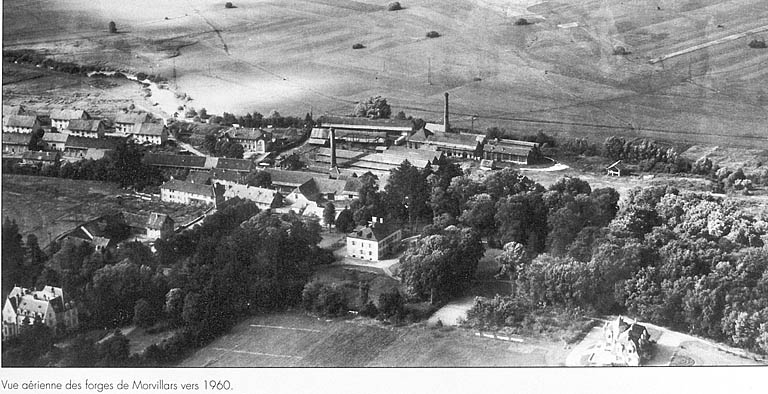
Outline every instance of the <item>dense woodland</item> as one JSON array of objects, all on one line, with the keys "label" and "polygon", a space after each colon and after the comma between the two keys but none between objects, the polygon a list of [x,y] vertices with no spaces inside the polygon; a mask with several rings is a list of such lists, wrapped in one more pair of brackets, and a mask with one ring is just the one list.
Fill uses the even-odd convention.
[{"label": "dense woodland", "polygon": [[[143,244],[129,243],[113,252],[98,252],[85,243],[66,242],[41,268],[32,261],[34,240],[23,245],[17,234],[6,238],[16,224],[7,220],[3,230],[3,247],[25,256],[24,260],[41,272],[36,276],[19,274],[25,270],[8,272],[17,284],[27,286],[47,284],[61,286],[78,305],[83,333],[91,329],[115,328],[131,323],[156,329],[175,329],[176,335],[150,348],[140,357],[129,357],[126,338],[116,334],[99,343],[87,334],[78,334],[65,351],[52,347],[53,341],[44,342],[48,348],[31,351],[19,351],[31,346],[44,346],[39,343],[29,343],[30,336],[46,330],[27,330],[15,345],[4,346],[3,365],[54,365],[75,366],[110,365],[140,365],[174,362],[189,350],[204,344],[227,330],[244,315],[283,308],[300,303],[303,287],[308,281],[312,265],[329,262],[329,256],[315,246],[319,241],[320,225],[292,214],[278,215],[261,212],[253,203],[234,199],[225,203],[200,226],[157,242],[155,255]],[[3,278],[12,266],[3,261]]]}]

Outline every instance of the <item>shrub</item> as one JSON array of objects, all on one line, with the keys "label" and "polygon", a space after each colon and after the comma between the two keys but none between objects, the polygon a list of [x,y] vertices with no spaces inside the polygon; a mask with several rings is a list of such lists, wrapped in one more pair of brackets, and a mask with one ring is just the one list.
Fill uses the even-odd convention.
[{"label": "shrub", "polygon": [[117,33],[117,30],[116,25],[114,21],[110,21],[109,24],[109,32],[113,34]]},{"label": "shrub", "polygon": [[304,286],[302,293],[302,301],[305,308],[309,311],[326,316],[340,316],[345,314],[348,308],[344,294],[342,289],[335,284],[324,284],[317,282],[311,282]]},{"label": "shrub", "polygon": [[388,11],[394,11],[401,10],[403,9],[400,3],[398,2],[393,2],[388,5]]},{"label": "shrub", "polygon": [[763,49],[767,47],[765,40],[754,39],[748,44],[750,48],[759,49]]},{"label": "shrub", "polygon": [[429,38],[435,38],[440,37],[440,34],[436,31],[430,31],[426,33],[426,37]]},{"label": "shrub", "polygon": [[232,2],[226,2],[225,4],[225,8],[230,9],[235,8],[235,7]]},{"label": "shrub", "polygon": [[375,304],[371,301],[370,301],[364,305],[359,312],[360,316],[371,317],[376,317],[379,313],[379,311]]},{"label": "shrub", "polygon": [[352,46],[353,49],[362,49],[366,47],[364,45],[360,43],[357,43]]},{"label": "shrub", "polygon": [[403,316],[404,312],[404,298],[397,289],[394,289],[387,293],[382,293],[379,297],[379,318],[386,319],[392,317],[399,318]]},{"label": "shrub", "polygon": [[523,18],[520,18],[515,21],[514,25],[521,26],[529,25],[531,24],[527,19]]},{"label": "shrub", "polygon": [[618,46],[613,49],[613,55],[622,56],[632,53],[622,46]]}]

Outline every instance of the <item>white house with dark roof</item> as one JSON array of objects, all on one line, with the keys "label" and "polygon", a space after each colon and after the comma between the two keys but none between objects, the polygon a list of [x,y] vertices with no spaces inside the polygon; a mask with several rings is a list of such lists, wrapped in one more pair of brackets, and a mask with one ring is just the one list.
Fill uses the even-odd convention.
[{"label": "white house with dark roof", "polygon": [[227,184],[221,184],[224,188],[223,196],[226,201],[235,197],[254,202],[261,209],[271,209],[279,207],[282,205],[283,199],[282,195],[278,192],[274,190],[229,183]]},{"label": "white house with dark roof", "polygon": [[210,185],[195,184],[174,179],[165,183],[161,187],[161,201],[189,205],[215,205],[215,195],[213,187]]},{"label": "white house with dark roof", "polygon": [[2,340],[8,339],[16,335],[26,326],[33,324],[37,320],[54,329],[62,327],[69,329],[77,327],[78,323],[77,309],[72,301],[65,298],[63,290],[59,287],[45,286],[42,290],[34,291],[17,286],[12,289],[5,302],[2,312]]},{"label": "white house with dark roof", "polygon": [[69,125],[69,121],[78,119],[83,120],[90,119],[90,115],[84,110],[79,110],[63,109],[61,110],[53,110],[50,112],[51,126],[56,128],[59,131],[66,129]]},{"label": "white house with dark roof", "polygon": [[62,132],[75,136],[90,138],[99,138],[103,137],[106,130],[106,126],[103,120],[90,120],[76,119],[69,122],[67,127]]},{"label": "white house with dark roof", "polygon": [[134,125],[134,127],[126,132],[131,135],[133,140],[139,144],[148,143],[156,145],[161,145],[167,141],[168,135],[167,127],[165,125],[158,123],[138,123]]},{"label": "white house with dark roof", "polygon": [[372,222],[369,226],[356,228],[355,230],[347,234],[347,256],[360,259],[372,261],[378,261],[394,252],[398,242],[402,239],[402,232],[401,228],[390,225],[385,225],[380,218],[373,217]]},{"label": "white house with dark roof", "polygon": [[127,133],[131,133],[134,129],[135,125],[145,123],[149,123],[151,120],[150,116],[146,113],[126,113],[120,112],[115,117],[114,124],[116,132]]},{"label": "white house with dark roof", "polygon": [[44,145],[46,150],[55,151],[65,151],[66,145],[69,135],[64,133],[52,132],[48,132],[43,135],[42,141]]},{"label": "white house with dark roof", "polygon": [[272,141],[271,133],[266,132],[260,129],[252,128],[230,128],[222,133],[220,138],[225,139],[231,142],[240,144],[246,153],[265,153],[271,149]]},{"label": "white house with dark roof", "polygon": [[11,115],[3,118],[3,133],[18,133],[31,134],[35,129],[40,128],[41,124],[39,119],[37,116],[25,115]]},{"label": "white house with dark roof", "polygon": [[154,240],[162,238],[174,232],[175,222],[169,215],[155,212],[151,212],[147,220],[146,227],[146,234],[148,239]]},{"label": "white house with dark roof", "polygon": [[2,150],[3,154],[9,154],[13,155],[17,154],[21,154],[28,151],[28,147],[32,136],[31,134],[13,133],[2,133]]}]

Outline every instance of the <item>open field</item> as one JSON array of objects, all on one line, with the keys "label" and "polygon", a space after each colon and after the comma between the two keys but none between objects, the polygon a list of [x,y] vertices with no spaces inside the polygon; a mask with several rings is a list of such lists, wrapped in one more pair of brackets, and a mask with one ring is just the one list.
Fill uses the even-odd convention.
[{"label": "open field", "polygon": [[[195,99],[190,104],[213,113],[278,110],[285,114],[350,112],[355,101],[377,93],[389,97],[394,109],[430,119],[440,119],[443,92],[451,91],[452,124],[468,128],[472,113],[480,115],[474,126],[480,129],[496,125],[527,133],[542,130],[548,133],[601,139],[616,134],[717,145],[768,147],[765,131],[768,118],[767,50],[748,49],[748,41],[768,34],[763,31],[728,40],[722,39],[766,26],[768,3],[760,0],[706,0],[645,2],[612,0],[580,0],[565,2],[474,0],[408,1],[402,11],[387,12],[384,2],[368,0],[349,2],[318,0],[240,0],[233,9],[202,0],[175,2],[101,0],[97,1],[11,0],[4,2],[4,48],[34,48],[66,61],[109,64],[114,67],[162,75]],[[699,46],[703,47],[651,65],[649,60]],[[623,46],[632,53],[625,56],[612,55],[615,46]],[[110,35],[106,31],[109,20],[115,21],[120,33]],[[534,24],[515,27],[514,22],[522,15]],[[437,30],[442,37],[427,40],[426,31]],[[352,50],[354,43],[362,43],[366,49]]]},{"label": "open field", "polygon": [[168,214],[179,224],[183,224],[202,214],[202,209],[166,203],[144,201],[130,194],[111,183],[18,175],[2,174],[2,219],[9,218],[17,221],[21,235],[35,234],[42,245],[46,245],[60,235],[75,228],[82,223],[114,210],[133,213],[149,213],[149,210]]},{"label": "open field", "polygon": [[562,343],[544,342],[533,340],[520,344],[498,340],[476,337],[472,331],[457,329],[436,330],[417,325],[402,327],[382,326],[365,319],[357,319],[350,321],[329,321],[316,319],[297,312],[287,312],[251,318],[236,326],[232,331],[199,350],[181,363],[181,367],[257,367],[261,366],[280,367],[365,367],[502,366],[563,365],[566,354]]},{"label": "open field", "polygon": [[127,108],[133,105],[148,112],[153,112],[151,104],[141,95],[140,84],[124,79],[108,78],[89,78],[41,68],[37,68],[31,65],[16,64],[2,61],[2,96],[4,105],[22,105],[29,110],[47,113],[52,109],[65,107],[70,108],[85,109],[93,116],[99,117],[114,116],[120,109]]}]

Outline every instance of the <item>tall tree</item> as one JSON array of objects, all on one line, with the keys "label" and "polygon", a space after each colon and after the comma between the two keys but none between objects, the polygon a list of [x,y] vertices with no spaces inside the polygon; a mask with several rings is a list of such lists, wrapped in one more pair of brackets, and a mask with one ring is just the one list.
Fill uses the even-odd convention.
[{"label": "tall tree", "polygon": [[330,201],[326,203],[323,212],[323,219],[325,224],[329,229],[335,222],[336,216],[336,212],[335,205]]}]

